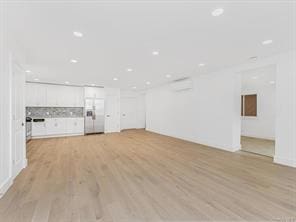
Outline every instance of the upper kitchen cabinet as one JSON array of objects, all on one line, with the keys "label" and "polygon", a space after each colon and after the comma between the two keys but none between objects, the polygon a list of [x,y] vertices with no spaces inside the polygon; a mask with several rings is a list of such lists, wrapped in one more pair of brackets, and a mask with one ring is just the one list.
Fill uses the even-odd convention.
[{"label": "upper kitchen cabinet", "polygon": [[47,90],[47,100],[48,106],[59,107],[83,107],[84,105],[83,92],[83,88],[81,87],[70,86],[56,85],[48,85]]},{"label": "upper kitchen cabinet", "polygon": [[84,91],[82,87],[69,86],[49,84],[27,83],[26,87],[27,91],[27,99],[26,106],[31,106],[60,107],[84,107]]},{"label": "upper kitchen cabinet", "polygon": [[46,86],[45,84],[27,83],[26,84],[26,106],[28,106],[32,107],[37,106],[42,107],[47,105],[47,93]]},{"label": "upper kitchen cabinet", "polygon": [[74,102],[75,107],[84,107],[84,88],[80,87],[73,87],[74,89],[74,93],[75,97]]},{"label": "upper kitchen cabinet", "polygon": [[104,88],[96,87],[85,87],[84,90],[85,94],[85,98],[105,98],[105,92]]},{"label": "upper kitchen cabinet", "polygon": [[62,86],[56,85],[46,85],[47,95],[47,106],[50,107],[57,107],[61,106],[62,100],[61,96],[62,97],[64,97],[64,95],[60,93],[62,93]]}]

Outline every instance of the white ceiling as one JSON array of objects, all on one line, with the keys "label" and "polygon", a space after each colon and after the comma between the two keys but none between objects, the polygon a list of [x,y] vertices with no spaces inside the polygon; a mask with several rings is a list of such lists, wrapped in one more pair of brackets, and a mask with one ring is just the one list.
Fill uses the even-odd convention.
[{"label": "white ceiling", "polygon": [[[172,75],[171,79],[208,73],[223,68],[244,63],[252,56],[264,57],[291,49],[296,38],[295,29],[295,1],[281,2],[262,1],[258,2],[253,1],[217,2],[204,1],[200,2],[149,1],[112,1],[106,2],[84,1],[58,3],[56,0],[51,3],[47,1],[33,1],[25,3],[8,3],[8,8],[9,35],[23,47],[26,57],[25,68],[33,71],[27,76],[27,80],[38,78],[43,82],[63,83],[67,81],[73,84],[89,84],[94,83],[98,85],[128,89],[136,85],[138,90],[147,88],[146,81],[151,81],[150,88],[168,81],[166,74]],[[216,8],[224,8],[224,14],[214,18],[210,13]],[[82,39],[73,36],[73,31],[81,31],[84,35]],[[272,38],[273,43],[269,45],[262,45],[261,41]],[[69,63],[70,59],[78,59],[78,64]],[[151,54],[154,50],[159,51],[158,57]],[[126,72],[126,68],[132,68],[134,72]],[[199,67],[198,63],[205,63],[205,67]],[[119,81],[113,81],[114,77],[118,77]]]}]

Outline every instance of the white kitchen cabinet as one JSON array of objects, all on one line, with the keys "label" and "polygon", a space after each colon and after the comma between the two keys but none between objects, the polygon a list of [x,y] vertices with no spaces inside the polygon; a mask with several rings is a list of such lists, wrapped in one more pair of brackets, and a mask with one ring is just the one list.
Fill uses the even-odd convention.
[{"label": "white kitchen cabinet", "polygon": [[105,92],[104,88],[94,87],[86,87],[84,88],[85,92],[85,98],[105,98]]},{"label": "white kitchen cabinet", "polygon": [[61,86],[57,85],[48,85],[47,92],[48,106],[61,107],[83,107],[84,105],[83,92],[83,88],[81,87]]},{"label": "white kitchen cabinet", "polygon": [[45,84],[27,83],[26,84],[26,106],[29,107],[34,107],[38,106],[40,107],[44,107],[47,105],[46,96],[47,98],[47,94],[46,85]]},{"label": "white kitchen cabinet", "polygon": [[46,121],[46,127],[47,135],[62,135],[66,133],[66,119],[64,118],[47,118]]},{"label": "white kitchen cabinet", "polygon": [[73,96],[70,91],[70,87],[58,85],[47,85],[47,106],[52,107],[69,107],[71,104],[71,97],[69,96]]},{"label": "white kitchen cabinet", "polygon": [[69,134],[83,134],[84,132],[84,118],[67,118],[67,122],[66,133]]},{"label": "white kitchen cabinet", "polygon": [[45,136],[47,135],[47,131],[46,122],[32,122],[32,137],[40,137]]},{"label": "white kitchen cabinet", "polygon": [[48,137],[59,136],[76,135],[80,135],[84,134],[84,118],[82,117],[78,117],[76,118],[46,118],[44,122],[33,122],[32,125],[32,137]]},{"label": "white kitchen cabinet", "polygon": [[50,107],[58,107],[59,105],[59,100],[62,95],[60,90],[60,86],[56,85],[46,85],[47,95],[47,106]]},{"label": "white kitchen cabinet", "polygon": [[76,97],[75,87],[60,86],[59,90],[60,95],[58,99],[58,106],[69,107],[75,107],[75,103]]},{"label": "white kitchen cabinet", "polygon": [[84,87],[69,86],[49,84],[27,83],[26,86],[26,107],[33,107],[37,106],[42,107],[84,107]]},{"label": "white kitchen cabinet", "polygon": [[75,98],[74,101],[74,107],[84,107],[84,89],[81,87],[73,87],[73,94]]}]

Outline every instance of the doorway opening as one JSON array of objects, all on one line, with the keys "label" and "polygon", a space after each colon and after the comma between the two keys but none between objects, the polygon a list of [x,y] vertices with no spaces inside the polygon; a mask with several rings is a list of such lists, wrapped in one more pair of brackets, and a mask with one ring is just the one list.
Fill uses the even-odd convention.
[{"label": "doorway opening", "polygon": [[275,111],[276,69],[276,65],[267,66],[242,72],[241,85],[241,150],[274,158],[275,150]]}]

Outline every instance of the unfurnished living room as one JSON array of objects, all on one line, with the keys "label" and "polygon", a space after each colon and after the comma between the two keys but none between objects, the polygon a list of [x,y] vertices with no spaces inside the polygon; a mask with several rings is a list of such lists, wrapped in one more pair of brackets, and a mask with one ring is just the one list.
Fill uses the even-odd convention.
[{"label": "unfurnished living room", "polygon": [[118,0],[114,1],[0,0],[0,207],[0,222],[185,222],[208,221],[257,221],[296,222],[296,0],[267,1],[243,0],[232,1]]}]

